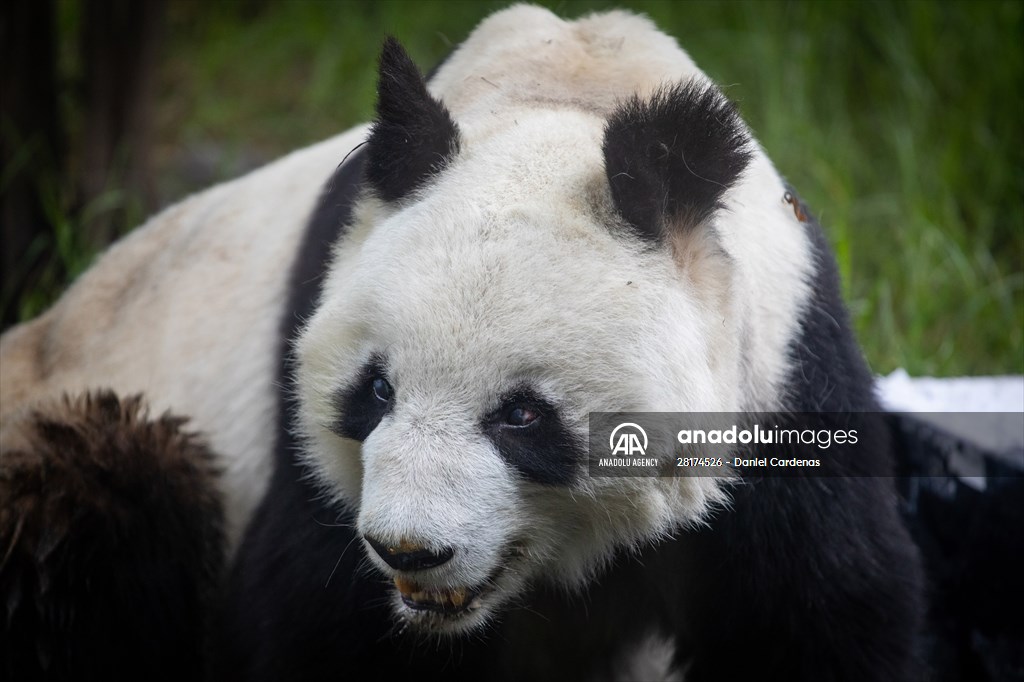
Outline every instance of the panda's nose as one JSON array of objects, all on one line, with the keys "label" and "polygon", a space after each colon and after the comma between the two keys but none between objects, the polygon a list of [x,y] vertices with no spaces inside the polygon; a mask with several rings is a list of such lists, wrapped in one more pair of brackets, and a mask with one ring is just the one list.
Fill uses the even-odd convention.
[{"label": "panda's nose", "polygon": [[449,561],[454,556],[454,550],[450,548],[439,550],[432,550],[411,542],[404,540],[394,543],[386,543],[378,540],[368,535],[363,535],[366,541],[385,563],[396,570],[407,571],[417,571],[439,566]]}]

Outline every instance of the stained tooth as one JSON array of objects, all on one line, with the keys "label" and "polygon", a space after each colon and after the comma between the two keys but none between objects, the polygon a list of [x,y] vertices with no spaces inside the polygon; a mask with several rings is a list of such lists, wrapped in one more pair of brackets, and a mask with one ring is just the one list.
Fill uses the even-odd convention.
[{"label": "stained tooth", "polygon": [[414,582],[401,577],[394,578],[394,583],[397,589],[405,596],[410,596],[412,593],[420,591],[422,588]]},{"label": "stained tooth", "polygon": [[448,589],[432,587],[424,587],[410,580],[400,577],[395,577],[394,583],[403,596],[416,602],[431,603],[442,606],[460,608],[468,605],[469,609],[479,606],[474,602],[469,602],[469,590],[465,588]]}]

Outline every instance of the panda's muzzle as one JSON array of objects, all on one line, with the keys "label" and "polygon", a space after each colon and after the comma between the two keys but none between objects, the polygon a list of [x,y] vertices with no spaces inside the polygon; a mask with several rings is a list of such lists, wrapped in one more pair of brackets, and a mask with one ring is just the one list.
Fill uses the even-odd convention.
[{"label": "panda's muzzle", "polygon": [[517,559],[525,556],[525,543],[521,541],[510,542],[501,553],[500,559],[489,575],[478,583],[470,585],[452,585],[430,569],[444,566],[454,558],[456,553],[454,548],[431,549],[406,539],[388,543],[364,533],[362,537],[369,553],[378,555],[382,562],[395,572],[390,575],[400,605],[399,612],[422,627],[443,629],[454,624],[467,622],[468,614],[486,611],[492,593],[500,592],[500,579]]},{"label": "panda's muzzle", "polygon": [[[393,580],[404,604],[415,611],[430,611],[447,615],[456,614],[466,609],[482,590],[469,588],[424,587],[408,576],[397,576]],[[363,535],[364,539],[371,549],[390,567],[405,574],[412,573],[442,566],[453,558],[455,553],[453,548],[445,548],[438,550],[430,549],[404,539],[394,543],[386,543],[368,535]]]}]

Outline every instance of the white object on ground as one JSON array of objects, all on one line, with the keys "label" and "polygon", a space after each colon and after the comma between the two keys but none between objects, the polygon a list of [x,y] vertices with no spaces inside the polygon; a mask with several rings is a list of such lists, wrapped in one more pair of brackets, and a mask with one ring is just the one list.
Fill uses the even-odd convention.
[{"label": "white object on ground", "polygon": [[949,434],[1016,465],[1024,471],[1024,375],[985,377],[934,378],[927,377],[911,378],[904,369],[898,369],[885,377],[879,377],[876,382],[876,390],[884,408],[890,411],[911,413],[940,431]]},{"label": "white object on ground", "polygon": [[897,369],[887,376],[878,378],[876,384],[883,406],[888,410],[906,412],[1024,412],[1024,375],[946,378],[910,377],[904,369]]}]

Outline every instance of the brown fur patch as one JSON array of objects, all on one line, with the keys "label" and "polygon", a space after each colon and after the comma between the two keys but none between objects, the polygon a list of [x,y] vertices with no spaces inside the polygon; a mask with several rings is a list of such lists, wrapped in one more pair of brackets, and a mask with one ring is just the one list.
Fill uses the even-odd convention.
[{"label": "brown fur patch", "polygon": [[683,275],[691,283],[691,290],[706,309],[715,312],[722,324],[713,326],[708,330],[711,337],[709,347],[711,354],[708,361],[716,376],[726,376],[729,367],[734,366],[741,340],[735,322],[737,318],[733,299],[734,262],[722,246],[717,235],[709,225],[700,225],[696,227],[677,227],[672,230],[671,245],[673,257]]},{"label": "brown fur patch", "polygon": [[14,679],[56,678],[97,679],[195,679],[202,676],[210,608],[223,569],[223,512],[211,453],[196,436],[183,430],[184,419],[168,415],[150,420],[141,396],[120,399],[108,390],[52,402],[5,418],[0,428],[0,602],[6,607],[0,625],[0,669]]},{"label": "brown fur patch", "polygon": [[713,230],[707,225],[699,225],[695,227],[685,225],[672,228],[670,244],[674,260],[692,284],[692,289],[701,301],[710,307],[727,314],[730,308],[733,264],[729,255],[725,252]]}]

